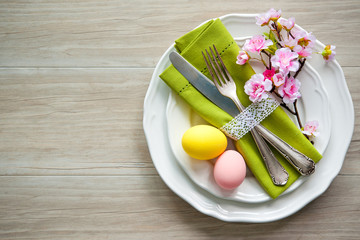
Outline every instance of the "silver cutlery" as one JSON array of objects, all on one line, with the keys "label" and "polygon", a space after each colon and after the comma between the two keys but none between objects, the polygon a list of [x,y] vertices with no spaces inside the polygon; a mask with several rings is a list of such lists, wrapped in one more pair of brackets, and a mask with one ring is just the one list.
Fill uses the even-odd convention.
[{"label": "silver cutlery", "polygon": [[[210,47],[211,57],[207,49],[206,51],[207,58],[203,52],[202,53],[205,61],[209,72],[213,79],[215,85],[221,94],[231,99],[235,104],[238,108],[240,112],[245,109],[240,102],[237,96],[236,91],[236,85],[228,72],[219,55],[214,45],[213,47],[222,66],[220,66],[212,49]],[[275,185],[285,185],[289,177],[288,173],[278,161],[274,155],[269,147],[259,133],[254,128],[249,131],[253,137],[261,155],[267,168],[269,174],[272,180]]]},{"label": "silver cutlery", "polygon": [[[209,80],[206,76],[199,71],[186,60],[181,55],[176,52],[171,52],[169,56],[170,60],[175,68],[200,92],[212,102],[229,114],[234,117],[239,114],[239,110],[232,101],[228,98],[222,95],[217,89],[213,82]],[[315,163],[311,159],[294,148],[274,134],[260,124],[255,127],[260,134],[273,146],[287,159],[289,163],[293,165],[296,170],[303,175],[309,175],[313,173],[315,169]]]}]

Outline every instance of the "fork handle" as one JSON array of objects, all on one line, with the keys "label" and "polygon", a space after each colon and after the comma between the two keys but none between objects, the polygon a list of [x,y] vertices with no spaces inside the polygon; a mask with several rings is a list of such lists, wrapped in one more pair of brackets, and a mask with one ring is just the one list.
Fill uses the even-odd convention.
[{"label": "fork handle", "polygon": [[[256,129],[253,129],[250,131],[253,137],[261,155],[263,159],[269,174],[272,180],[272,182],[276,185],[282,186],[286,184],[289,177],[288,173],[278,161],[274,155],[269,147],[264,140],[262,136],[258,133]],[[237,97],[233,97],[232,99],[240,111],[241,111],[245,110],[243,106]]]},{"label": "fork handle", "polygon": [[289,176],[289,174],[288,173],[278,161],[274,155],[271,150],[262,137],[255,129],[253,129],[250,131],[260,152],[272,181],[275,185],[282,186],[286,184],[288,180]]},{"label": "fork handle", "polygon": [[312,174],[315,170],[315,165],[314,161],[305,155],[294,148],[274,134],[266,128],[260,124],[256,126],[255,127],[256,131],[275,148],[279,151],[298,172],[303,175],[308,175]]}]

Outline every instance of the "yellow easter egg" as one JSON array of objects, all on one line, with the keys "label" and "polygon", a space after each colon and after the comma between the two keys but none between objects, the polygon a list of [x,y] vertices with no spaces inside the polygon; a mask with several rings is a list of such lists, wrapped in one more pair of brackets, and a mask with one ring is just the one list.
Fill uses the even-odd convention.
[{"label": "yellow easter egg", "polygon": [[182,138],[182,144],[183,148],[188,155],[196,159],[203,160],[207,160],[215,158],[224,152],[227,146],[227,139],[225,135],[218,129],[212,126],[208,125],[196,125],[187,130],[184,134]]}]

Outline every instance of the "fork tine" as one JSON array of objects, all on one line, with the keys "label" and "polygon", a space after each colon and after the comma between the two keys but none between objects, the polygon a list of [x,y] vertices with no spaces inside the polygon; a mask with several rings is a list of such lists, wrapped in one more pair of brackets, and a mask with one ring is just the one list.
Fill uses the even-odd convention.
[{"label": "fork tine", "polygon": [[222,59],[220,55],[217,50],[216,46],[213,44],[213,47],[221,64],[224,71],[228,80],[233,81],[233,80],[226,67],[222,60]]},{"label": "fork tine", "polygon": [[216,78],[213,72],[211,66],[210,68],[210,64],[209,64],[207,59],[204,53],[203,51],[202,54],[204,59],[209,72],[215,82]]},{"label": "fork tine", "polygon": [[221,74],[221,69],[219,69],[219,65],[218,64],[215,56],[211,48],[209,46],[210,53],[211,51],[211,57],[210,54],[206,51],[208,50],[204,50],[207,52],[210,63],[214,70],[218,79],[219,82],[222,86],[225,82],[226,84],[226,79],[224,79],[222,78],[220,72]]},{"label": "fork tine", "polygon": [[[204,53],[203,51],[202,54],[204,59],[209,72],[213,79],[213,81],[216,87],[219,89],[220,87],[214,72],[213,71],[211,67],[209,62]],[[210,63],[211,61],[211,59],[209,59]],[[208,55],[207,51],[205,50],[207,54]]]},{"label": "fork tine", "polygon": [[217,59],[218,58],[216,57],[220,58],[220,56],[221,55],[217,54],[217,57],[215,55],[212,49],[211,48],[210,46],[209,48],[210,50],[214,61],[216,65],[218,70],[220,73],[219,75],[219,72],[218,74],[220,79],[220,75],[221,73],[222,78],[223,82],[223,83],[227,83],[229,80],[225,75],[225,73],[223,69],[219,64]]},{"label": "fork tine", "polygon": [[211,66],[210,69],[212,69],[212,70],[214,74],[214,78],[213,76],[214,83],[216,82],[221,85],[223,84],[222,80],[215,65],[214,64],[208,51],[205,48],[205,53],[206,51],[208,61]]}]

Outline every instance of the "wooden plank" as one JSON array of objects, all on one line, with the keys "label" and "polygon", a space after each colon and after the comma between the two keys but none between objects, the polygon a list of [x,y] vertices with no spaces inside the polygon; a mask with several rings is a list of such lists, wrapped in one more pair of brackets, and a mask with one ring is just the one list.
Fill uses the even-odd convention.
[{"label": "wooden plank", "polygon": [[360,55],[360,48],[356,40],[360,38],[359,25],[360,6],[357,0],[319,2],[315,1],[290,2],[285,0],[274,2],[253,1],[251,5],[246,1],[227,1],[225,5],[221,0],[206,4],[202,1],[183,1],[179,2],[163,1],[89,1],[38,1],[31,3],[20,1],[0,1],[0,66],[22,66],[29,67],[54,66],[83,67],[96,66],[143,67],[154,67],[162,54],[176,39],[206,20],[231,13],[254,13],[263,12],[273,7],[283,10],[284,17],[294,16],[302,27],[315,34],[320,41],[337,46],[338,60],[344,66],[354,66],[354,58]]},{"label": "wooden plank", "polygon": [[14,69],[5,69],[0,72],[0,167],[0,175],[91,175],[97,175],[101,174],[110,175],[127,175],[137,174],[152,175],[156,173],[148,152],[142,125],[143,107],[144,97],[150,81],[153,69]]},{"label": "wooden plank", "polygon": [[[0,94],[0,153],[1,164],[0,175],[81,175],[144,174],[155,174],[148,151],[142,127],[143,102],[153,69],[6,69],[0,72],[0,81],[1,85]],[[354,174],[360,172],[357,162],[359,150],[360,129],[358,120],[355,127],[354,140],[350,147],[342,173]],[[356,78],[359,68],[345,68],[345,72],[354,101],[358,101],[360,87]],[[360,111],[355,111],[357,120],[360,116]]]},{"label": "wooden plank", "polygon": [[[144,98],[152,73],[153,69],[115,69],[5,69],[0,72],[0,170],[0,175],[131,175],[136,174],[152,175],[156,174],[148,151],[142,126],[143,104]],[[341,174],[359,174],[360,170],[358,162],[360,131],[358,120],[356,121],[355,132]],[[358,102],[360,87],[357,78],[358,68],[349,67],[344,70],[354,101]],[[360,112],[356,104],[356,119],[360,118]]]},{"label": "wooden plank", "polygon": [[[330,1],[250,1],[241,0],[217,1],[189,1],[141,0],[127,1],[121,0],[99,1],[92,0],[76,1],[25,1],[0,1],[0,209],[0,239],[187,239],[358,239],[360,235],[359,225],[360,193],[360,165],[358,160],[360,151],[360,84],[358,80],[360,47],[357,43],[360,36],[360,6],[358,0]],[[283,220],[264,224],[226,223],[200,213],[168,189],[155,170],[148,152],[142,126],[143,100],[154,68],[161,56],[176,39],[206,20],[231,13],[251,13],[264,12],[271,7],[282,9],[284,17],[295,16],[298,24],[307,30],[313,32],[320,41],[337,46],[337,60],[342,65],[354,104],[355,114],[355,130],[342,170],[325,193],[297,213]]]},{"label": "wooden plank", "polygon": [[260,224],[250,224],[226,223],[200,213],[170,191],[158,176],[90,177],[0,177],[0,239],[90,239],[167,239],[171,238],[182,239],[267,239],[271,238],[290,239],[357,239],[360,234],[359,224],[360,194],[358,186],[360,182],[360,176],[339,176],[324,194],[294,215],[282,220],[270,223]]},{"label": "wooden plank", "polygon": [[354,106],[355,118],[355,123],[353,137],[347,153],[345,159],[342,169],[340,174],[355,174],[359,175],[360,173],[359,154],[360,156],[360,104],[359,106],[360,98],[360,82],[357,80],[360,69],[359,67],[347,67],[343,68],[346,81],[353,101]]}]

